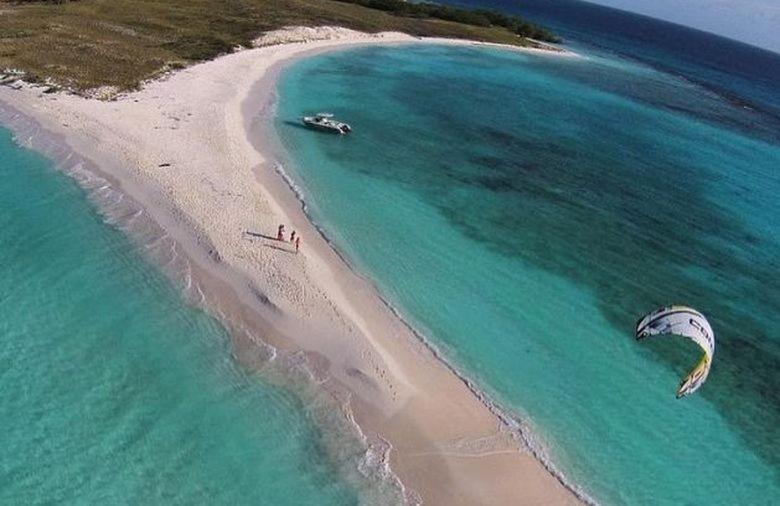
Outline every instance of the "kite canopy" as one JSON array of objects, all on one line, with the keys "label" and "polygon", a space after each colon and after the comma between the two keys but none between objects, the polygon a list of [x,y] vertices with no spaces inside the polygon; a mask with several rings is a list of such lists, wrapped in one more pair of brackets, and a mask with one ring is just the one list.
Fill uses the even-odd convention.
[{"label": "kite canopy", "polygon": [[689,338],[701,347],[704,353],[701,359],[694,369],[683,379],[677,392],[677,398],[683,397],[697,390],[705,381],[709,373],[714,352],[715,344],[714,334],[708,321],[701,313],[687,306],[674,305],[655,310],[638,321],[636,329],[636,339],[641,340],[650,336],[669,334],[677,335]]}]

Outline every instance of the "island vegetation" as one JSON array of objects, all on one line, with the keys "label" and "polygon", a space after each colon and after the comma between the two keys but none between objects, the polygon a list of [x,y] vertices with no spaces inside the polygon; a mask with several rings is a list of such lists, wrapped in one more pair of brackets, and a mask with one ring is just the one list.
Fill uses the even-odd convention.
[{"label": "island vegetation", "polygon": [[428,4],[413,4],[398,0],[94,0],[14,1],[0,0],[0,74],[23,74],[26,81],[48,82],[52,89],[63,86],[78,92],[108,85],[120,90],[134,89],[143,81],[173,68],[178,68],[250,45],[263,32],[293,25],[317,26],[334,25],[370,32],[393,30],[420,36],[454,37],[526,46],[540,44],[531,38],[549,41],[555,40],[551,34],[520,19],[486,11],[470,11]]},{"label": "island vegetation", "polygon": [[525,20],[517,16],[510,16],[499,12],[482,9],[471,10],[426,2],[411,2],[404,0],[339,0],[344,2],[351,3],[374,9],[385,11],[401,17],[443,20],[480,27],[502,27],[522,37],[553,43],[561,42],[559,38],[546,29]]}]

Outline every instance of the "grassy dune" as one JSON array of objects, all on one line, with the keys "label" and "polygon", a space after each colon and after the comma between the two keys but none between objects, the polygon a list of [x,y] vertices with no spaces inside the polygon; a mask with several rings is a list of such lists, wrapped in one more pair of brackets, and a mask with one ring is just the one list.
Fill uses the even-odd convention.
[{"label": "grassy dune", "polygon": [[399,17],[387,12],[333,0],[85,0],[70,2],[11,2],[0,0],[0,69],[17,69],[25,72],[27,80],[49,81],[75,90],[85,90],[102,86],[114,86],[121,90],[133,89],[143,80],[153,77],[166,69],[180,67],[227,52],[238,46],[247,46],[262,32],[290,25],[339,25],[369,32],[395,30],[417,35],[456,37],[521,45],[534,44],[504,28],[496,26],[482,27],[440,20]]}]

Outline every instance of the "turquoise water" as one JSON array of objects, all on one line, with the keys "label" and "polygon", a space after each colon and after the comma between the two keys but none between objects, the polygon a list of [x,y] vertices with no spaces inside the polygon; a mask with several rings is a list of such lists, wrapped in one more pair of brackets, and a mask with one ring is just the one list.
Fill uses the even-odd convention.
[{"label": "turquoise water", "polygon": [[79,187],[35,153],[15,147],[8,132],[0,129],[0,399],[2,422],[0,434],[0,504],[353,504],[359,494],[339,476],[336,463],[326,453],[325,437],[315,425],[313,411],[285,389],[264,383],[240,369],[231,358],[228,337],[214,319],[188,305],[166,277],[146,263],[122,233],[106,225]]},{"label": "turquoise water", "polygon": [[[599,501],[608,504],[773,504],[780,498],[780,339],[774,323],[780,318],[779,264],[780,146],[733,125],[734,106],[691,83],[631,62],[602,55],[567,59],[531,56],[490,49],[418,46],[360,49],[318,56],[294,64],[280,81],[277,130],[290,158],[285,163],[302,189],[310,211],[334,243],[360,269],[376,280],[383,293],[455,364],[503,406],[530,424],[563,474]],[[681,401],[674,398],[677,383],[699,358],[694,344],[670,338],[639,344],[632,338],[635,319],[661,304],[688,303],[709,315],[719,342],[710,379],[698,393]],[[346,138],[316,133],[298,126],[297,117],[325,109],[352,123],[354,133]]]}]

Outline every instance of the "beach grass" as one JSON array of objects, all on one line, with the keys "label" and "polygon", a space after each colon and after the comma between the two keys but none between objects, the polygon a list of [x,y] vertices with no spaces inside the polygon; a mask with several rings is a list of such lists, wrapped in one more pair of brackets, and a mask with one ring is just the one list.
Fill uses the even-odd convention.
[{"label": "beach grass", "polygon": [[263,32],[293,25],[313,26],[336,25],[369,32],[402,31],[413,35],[463,38],[518,45],[534,45],[531,41],[498,26],[482,27],[441,20],[403,17],[354,4],[328,0],[84,0],[69,2],[7,2],[0,0],[0,71],[11,69],[23,72],[26,80],[42,82],[79,91],[108,86],[121,90],[135,89],[143,81],[172,68],[178,68],[222,54],[241,46],[246,47]]}]

